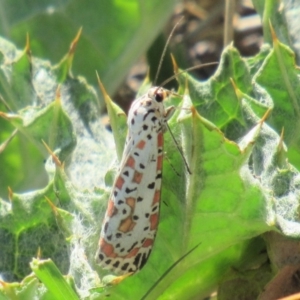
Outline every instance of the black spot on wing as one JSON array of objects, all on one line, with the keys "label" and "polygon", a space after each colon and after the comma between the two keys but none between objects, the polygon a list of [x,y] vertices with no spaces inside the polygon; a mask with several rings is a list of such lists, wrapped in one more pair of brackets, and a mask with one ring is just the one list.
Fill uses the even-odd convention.
[{"label": "black spot on wing", "polygon": [[138,243],[139,242],[136,242],[132,244],[132,245],[128,250],[129,253]]},{"label": "black spot on wing", "polygon": [[104,232],[106,233],[108,228],[108,224],[109,225],[107,221],[104,226]]},{"label": "black spot on wing", "polygon": [[113,267],[117,268],[119,266],[120,262],[121,261],[116,261],[113,265]]},{"label": "black spot on wing", "polygon": [[136,187],[132,189],[129,189],[128,186],[125,190],[125,194],[126,192],[127,194],[132,192],[138,189],[136,188],[138,187]]},{"label": "black spot on wing", "polygon": [[148,187],[150,189],[154,189],[155,185],[155,182],[153,182],[149,184]]},{"label": "black spot on wing", "polygon": [[155,112],[155,110],[153,109],[149,109],[147,113],[144,115],[143,120],[144,121],[147,117],[148,115]]},{"label": "black spot on wing", "polygon": [[121,268],[121,270],[126,271],[129,265],[129,263],[125,263]]},{"label": "black spot on wing", "polygon": [[141,253],[139,253],[135,258],[133,262],[133,263],[138,269],[140,259],[141,257]]},{"label": "black spot on wing", "polygon": [[140,264],[140,269],[143,268],[143,267],[146,263],[148,259],[149,255],[151,251],[150,249],[149,253],[143,253],[142,258]]}]

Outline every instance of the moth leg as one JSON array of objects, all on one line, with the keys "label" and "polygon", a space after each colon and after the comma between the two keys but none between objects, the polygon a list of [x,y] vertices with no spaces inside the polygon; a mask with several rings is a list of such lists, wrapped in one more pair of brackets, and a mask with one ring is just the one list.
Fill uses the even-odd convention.
[{"label": "moth leg", "polygon": [[168,107],[166,108],[164,117],[167,122],[171,117],[172,117],[175,112],[176,108],[173,106]]}]

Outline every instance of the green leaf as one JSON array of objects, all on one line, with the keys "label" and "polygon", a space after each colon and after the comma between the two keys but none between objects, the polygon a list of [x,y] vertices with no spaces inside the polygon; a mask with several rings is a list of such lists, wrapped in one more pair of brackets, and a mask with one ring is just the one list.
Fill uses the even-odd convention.
[{"label": "green leaf", "polygon": [[[224,299],[232,296],[234,290],[242,298],[244,290],[250,290],[252,298],[257,298],[275,272],[273,255],[265,255],[266,245],[261,236],[267,232],[279,233],[287,238],[300,239],[299,212],[299,170],[288,161],[297,162],[295,153],[299,150],[297,137],[293,137],[293,130],[297,129],[297,116],[292,112],[297,108],[298,74],[290,49],[273,38],[274,47],[265,46],[255,57],[244,59],[232,45],[224,50],[218,70],[208,81],[200,82],[182,73],[179,77],[179,95],[165,102],[166,107],[173,105],[179,108],[169,122],[172,132],[183,153],[192,174],[188,173],[184,160],[168,132],[164,134],[165,154],[162,191],[160,223],[152,253],[144,269],[115,285],[119,278],[106,282],[102,279],[108,273],[97,266],[94,258],[98,244],[101,226],[111,188],[126,136],[125,118],[120,109],[105,95],[116,146],[110,133],[105,130],[96,93],[84,78],[72,76],[70,69],[73,57],[69,55],[56,66],[29,55],[28,43],[24,51],[19,51],[7,41],[0,40],[1,66],[0,71],[1,117],[0,123],[1,151],[0,162],[2,167],[0,193],[2,198],[0,202],[0,271],[5,281],[1,282],[0,295],[3,299],[46,299],[61,298],[63,293],[71,298],[106,299],[108,295],[113,299],[181,299],[202,298],[219,288],[219,295]],[[107,6],[114,12],[99,18],[100,25],[110,26],[105,36],[110,34],[107,46],[111,53],[98,61],[89,50],[79,57],[88,59],[93,71],[98,63],[108,66],[105,78],[113,82],[111,72],[118,63],[122,41],[128,40],[124,52],[136,57],[135,49],[140,41],[128,38],[134,35],[133,26],[153,22],[147,17],[139,21],[138,8],[147,9],[149,15],[167,15],[169,11],[159,11],[159,5],[151,10],[153,3],[125,2],[116,1]],[[62,25],[66,15],[73,14],[75,20],[88,18],[87,10],[75,11],[84,4],[75,1],[53,6],[51,22],[48,14],[40,14],[45,8],[45,3],[39,3],[28,24],[38,32],[35,20],[40,20],[40,29],[52,22],[64,33],[69,32],[72,41],[74,28]],[[127,29],[128,17],[133,20],[128,26],[133,33],[122,32],[124,39],[112,34],[118,23]],[[31,264],[42,284],[30,272],[28,264],[38,251],[46,260],[34,260]],[[78,54],[82,43],[91,43],[84,32],[78,46]],[[51,147],[47,151],[41,143],[41,138]],[[159,19],[153,30],[161,25],[165,19]],[[102,4],[94,5],[94,15]],[[99,30],[89,26],[87,33]],[[139,94],[147,92],[148,82]],[[32,49],[37,44],[33,36]],[[58,44],[51,40],[51,48]],[[284,126],[286,133],[279,135]],[[14,27],[16,36],[19,24]],[[30,10],[24,10],[25,18]],[[116,37],[115,46],[111,37]],[[69,279],[63,277],[68,272]]]},{"label": "green leaf", "polygon": [[29,275],[21,282],[23,283],[14,283],[10,284],[2,283],[2,289],[0,289],[0,299],[3,300],[13,299],[14,300],[20,299],[28,300],[33,299],[37,296],[39,288],[39,281],[33,275]]},{"label": "green leaf", "polygon": [[75,300],[79,298],[70,285],[69,285],[55,265],[50,259],[46,260],[33,259],[30,265],[33,271],[42,283],[43,282],[48,289],[52,295],[52,299],[66,299]]},{"label": "green leaf", "polygon": [[166,23],[171,15],[176,2],[172,0],[162,1],[156,0],[146,1],[136,0],[126,1],[118,0],[109,2],[93,0],[89,1],[89,5],[78,0],[64,1],[42,1],[36,0],[24,5],[20,3],[16,6],[10,1],[2,1],[3,11],[10,12],[5,15],[5,22],[0,22],[0,34],[10,38],[16,42],[19,47],[23,47],[26,35],[30,35],[32,53],[38,57],[47,57],[53,63],[58,62],[67,50],[67,43],[72,40],[81,26],[83,30],[76,52],[76,57],[73,67],[74,73],[83,75],[96,86],[95,70],[98,71],[108,92],[112,94],[121,83],[130,68],[137,58],[143,55]]},{"label": "green leaf", "polygon": [[297,133],[300,127],[299,119],[300,111],[299,99],[300,95],[299,80],[299,71],[295,64],[295,56],[289,47],[281,43],[274,37],[274,49],[269,53],[260,69],[253,79],[266,90],[274,102],[274,111],[270,120],[270,125],[280,133],[284,128],[284,138],[289,147],[288,154],[289,159],[295,166],[300,167],[299,139]]}]

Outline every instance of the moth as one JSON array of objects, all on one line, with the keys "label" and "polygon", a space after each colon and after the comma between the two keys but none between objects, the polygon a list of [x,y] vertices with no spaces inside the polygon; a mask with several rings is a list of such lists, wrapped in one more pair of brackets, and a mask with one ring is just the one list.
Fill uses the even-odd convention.
[{"label": "moth", "polygon": [[165,109],[163,102],[170,96],[171,92],[161,87],[151,87],[148,92],[134,101],[129,111],[127,120],[128,132],[120,166],[112,188],[100,235],[99,246],[96,256],[98,262],[102,268],[111,270],[120,275],[139,271],[145,264],[151,252],[155,238],[159,220],[160,199],[162,178],[163,150],[164,139],[163,135],[167,129],[167,123],[175,111],[174,105]]}]

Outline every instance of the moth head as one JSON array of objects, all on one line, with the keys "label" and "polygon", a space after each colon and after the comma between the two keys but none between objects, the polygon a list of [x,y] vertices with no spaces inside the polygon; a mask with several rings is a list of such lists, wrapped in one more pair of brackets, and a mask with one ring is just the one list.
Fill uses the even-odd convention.
[{"label": "moth head", "polygon": [[160,87],[154,87],[150,89],[149,93],[149,97],[153,100],[154,100],[159,103],[163,101],[169,96],[170,92],[170,91],[167,90]]}]

